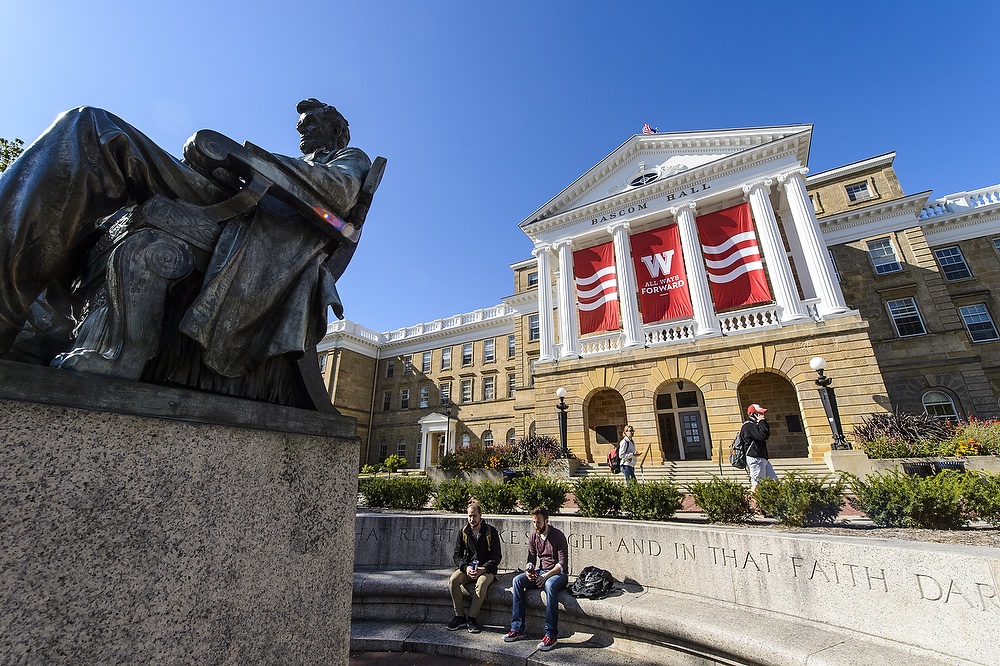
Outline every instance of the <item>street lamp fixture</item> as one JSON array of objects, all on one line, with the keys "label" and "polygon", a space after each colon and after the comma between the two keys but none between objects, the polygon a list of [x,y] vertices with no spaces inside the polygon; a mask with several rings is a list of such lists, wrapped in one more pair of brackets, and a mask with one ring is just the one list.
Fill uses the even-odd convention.
[{"label": "street lamp fixture", "polygon": [[566,389],[560,386],[556,391],[556,395],[559,399],[558,406],[557,404],[561,450],[561,457],[568,459],[570,456],[567,443],[567,415],[568,405],[565,403]]},{"label": "street lamp fixture", "polygon": [[832,431],[834,440],[831,446],[832,450],[851,450],[851,446],[844,436],[834,390],[831,377],[825,376],[826,360],[821,357],[815,357],[810,360],[810,367],[819,374],[815,382],[819,388],[818,391],[829,423]]}]

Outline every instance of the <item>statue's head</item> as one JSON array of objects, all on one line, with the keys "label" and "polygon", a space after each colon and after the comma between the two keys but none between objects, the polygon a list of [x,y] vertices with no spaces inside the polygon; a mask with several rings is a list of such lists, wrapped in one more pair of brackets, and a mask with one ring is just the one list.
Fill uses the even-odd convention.
[{"label": "statue's head", "polygon": [[300,115],[296,128],[300,135],[300,149],[305,156],[319,149],[331,149],[338,150],[348,146],[350,139],[349,126],[347,120],[333,107],[314,98],[309,98],[298,103],[296,109]]}]

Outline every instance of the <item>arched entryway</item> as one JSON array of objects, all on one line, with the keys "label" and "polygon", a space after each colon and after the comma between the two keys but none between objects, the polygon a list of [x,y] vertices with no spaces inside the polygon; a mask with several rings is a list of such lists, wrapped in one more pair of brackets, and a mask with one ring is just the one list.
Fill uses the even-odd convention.
[{"label": "arched entryway", "polygon": [[737,392],[744,420],[747,407],[751,404],[756,403],[767,409],[767,418],[771,433],[767,445],[769,458],[791,458],[808,457],[808,443],[805,433],[796,392],[793,384],[781,375],[771,372],[760,372],[746,376],[740,383]]},{"label": "arched entryway", "polygon": [[676,381],[666,383],[660,386],[655,397],[655,408],[660,446],[664,460],[703,460],[711,458],[711,440],[709,436],[703,394],[692,382]]},{"label": "arched entryway", "polygon": [[585,426],[587,431],[588,449],[595,460],[601,460],[610,451],[610,447],[618,444],[622,436],[624,427],[628,422],[628,418],[625,400],[618,392],[612,389],[601,389],[588,396],[584,403]]}]

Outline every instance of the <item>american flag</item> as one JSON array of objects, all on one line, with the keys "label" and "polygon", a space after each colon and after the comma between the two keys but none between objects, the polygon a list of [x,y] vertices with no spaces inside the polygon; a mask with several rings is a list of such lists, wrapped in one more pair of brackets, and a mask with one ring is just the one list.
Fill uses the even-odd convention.
[{"label": "american flag", "polygon": [[642,134],[648,135],[657,133],[657,129],[651,127],[648,123],[643,126],[642,130]]}]

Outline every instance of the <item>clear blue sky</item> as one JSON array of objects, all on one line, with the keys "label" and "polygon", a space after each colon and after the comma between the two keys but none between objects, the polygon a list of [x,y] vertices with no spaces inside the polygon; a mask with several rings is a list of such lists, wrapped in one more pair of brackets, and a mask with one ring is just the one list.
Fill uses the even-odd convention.
[{"label": "clear blue sky", "polygon": [[529,257],[531,246],[517,224],[648,123],[664,132],[809,123],[815,125],[810,164],[813,173],[896,150],[895,166],[906,193],[934,190],[934,196],[1000,183],[998,47],[999,2],[616,2],[509,0],[503,3],[369,0],[352,4],[330,0],[269,1],[6,0],[1,2],[0,137],[34,140],[61,110],[84,104],[105,107],[139,128],[176,156],[194,130],[211,128],[282,154],[297,155],[294,103],[311,96],[336,105],[351,121],[353,145],[388,158],[387,172],[372,208],[361,245],[340,284],[347,317],[380,332],[497,304],[514,290],[510,264]]}]

